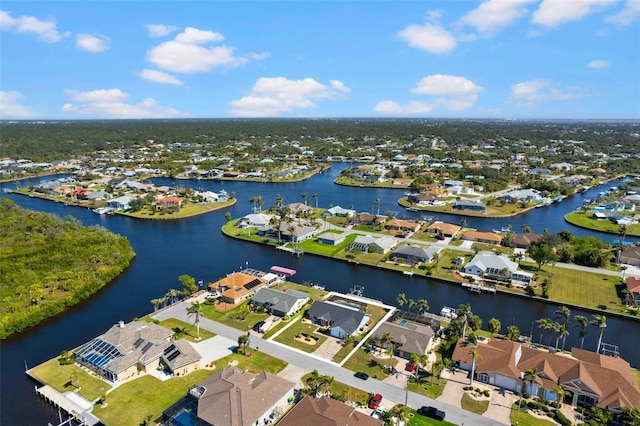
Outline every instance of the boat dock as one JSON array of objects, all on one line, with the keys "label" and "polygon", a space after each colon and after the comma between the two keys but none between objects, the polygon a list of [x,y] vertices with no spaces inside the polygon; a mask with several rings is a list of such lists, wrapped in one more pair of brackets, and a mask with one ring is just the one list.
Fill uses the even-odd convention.
[{"label": "boat dock", "polygon": [[484,292],[492,294],[496,294],[496,290],[494,287],[490,287],[479,284],[476,284],[462,283],[462,287],[467,289],[471,292],[474,292],[480,294]]},{"label": "boat dock", "polygon": [[305,253],[304,252],[304,251],[300,249],[294,248],[286,247],[286,245],[279,245],[281,246],[276,246],[276,249],[291,253],[292,255],[296,255],[299,256]]},{"label": "boat dock", "polygon": [[[36,387],[36,391],[43,399],[70,415],[78,424],[90,426],[101,424],[100,419],[90,413],[93,404],[74,392],[68,392],[60,393],[49,385],[45,385],[39,388]],[[61,423],[62,424],[67,423],[71,424],[71,419]]]}]

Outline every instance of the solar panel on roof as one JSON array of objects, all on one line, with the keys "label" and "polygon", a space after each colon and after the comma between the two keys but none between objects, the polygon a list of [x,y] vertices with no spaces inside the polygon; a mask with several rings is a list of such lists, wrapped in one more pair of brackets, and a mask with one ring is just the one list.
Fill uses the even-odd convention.
[{"label": "solar panel on roof", "polygon": [[180,352],[177,350],[176,350],[170,354],[167,358],[167,361],[171,362],[172,361],[180,355]]},{"label": "solar panel on roof", "polygon": [[259,281],[261,280],[255,279],[250,282],[244,285],[245,289],[250,290],[259,285],[263,282]]},{"label": "solar panel on roof", "polygon": [[163,353],[166,355],[172,351],[174,351],[176,349],[174,345],[173,344],[164,349]]}]

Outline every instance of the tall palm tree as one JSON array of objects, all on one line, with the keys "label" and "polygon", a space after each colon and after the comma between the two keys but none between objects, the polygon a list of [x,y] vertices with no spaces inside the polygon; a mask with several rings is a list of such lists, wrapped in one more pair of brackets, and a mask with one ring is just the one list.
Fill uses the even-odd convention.
[{"label": "tall palm tree", "polygon": [[242,353],[246,355],[246,348],[249,343],[249,335],[247,334],[241,334],[238,338],[238,349],[242,351]]},{"label": "tall palm tree", "polygon": [[416,309],[417,305],[416,301],[413,299],[409,299],[408,302],[409,309],[410,311],[414,309]]},{"label": "tall palm tree", "polygon": [[559,325],[558,330],[559,335],[562,340],[562,348],[563,352],[565,350],[565,346],[566,338],[570,333],[568,328],[566,324],[563,323]]},{"label": "tall palm tree", "polygon": [[379,217],[380,209],[380,204],[381,202],[379,198],[376,198],[374,202],[375,205],[376,203],[377,209],[377,214]]},{"label": "tall palm tree", "polygon": [[284,198],[279,194],[277,194],[276,199],[276,205],[279,210],[281,210],[283,206],[283,202]]},{"label": "tall palm tree", "polygon": [[461,304],[458,308],[458,317],[462,317],[464,322],[463,325],[463,333],[462,337],[465,338],[466,334],[467,325],[469,316],[472,314],[471,308],[469,304]]},{"label": "tall palm tree", "polygon": [[315,201],[315,208],[318,208],[318,197],[319,197],[317,193],[314,193],[312,197]]},{"label": "tall palm tree", "polygon": [[595,318],[589,322],[591,324],[596,326],[600,329],[600,333],[596,352],[600,354],[600,349],[602,341],[603,334],[605,329],[607,325],[606,322],[606,317],[603,315],[599,314],[598,314],[591,315]]},{"label": "tall palm tree", "polygon": [[410,356],[409,360],[411,364],[412,365],[415,367],[414,373],[416,380],[418,376],[418,372],[421,359],[420,355],[416,353],[411,353]]},{"label": "tall palm tree", "polygon": [[197,333],[196,340],[200,340],[201,339],[200,334],[200,327],[201,307],[201,303],[196,301],[197,302],[192,302],[190,306],[188,308],[187,306],[188,317],[193,316],[194,316],[194,324],[196,328]]},{"label": "tall palm tree", "polygon": [[440,375],[442,372],[447,366],[447,358],[444,358],[432,364],[432,370],[431,383],[433,383],[433,378],[435,375],[438,379],[438,385],[440,382]]},{"label": "tall palm tree", "polygon": [[580,327],[579,335],[581,339],[581,343],[580,347],[582,350],[583,346],[585,337],[587,333],[588,319],[586,316],[578,315],[574,317],[574,320],[578,322],[578,324],[573,326],[576,327]]},{"label": "tall palm tree", "polygon": [[538,375],[538,371],[537,368],[533,368],[525,371],[523,377],[524,381],[529,381],[530,385],[529,391],[528,393],[533,396],[533,384],[536,380]]},{"label": "tall palm tree", "polygon": [[[541,330],[540,341],[540,343],[543,343],[543,336],[548,335],[549,333],[553,328],[553,324],[554,324],[552,320],[547,318],[542,318],[537,320],[536,321],[538,325],[538,326]],[[547,339],[547,346],[549,343],[549,339]]]},{"label": "tall palm tree", "polygon": [[470,333],[466,338],[465,344],[472,347],[469,351],[469,354],[472,358],[472,367],[470,377],[470,384],[473,384],[473,380],[475,375],[476,360],[478,356],[477,342],[478,343],[477,337],[474,333]]},{"label": "tall palm tree", "polygon": [[553,389],[554,394],[555,392],[556,398],[556,403],[558,404],[558,408],[561,408],[562,404],[562,401],[564,397],[567,393],[562,386],[558,384]]},{"label": "tall palm tree", "polygon": [[531,233],[532,231],[532,230],[530,226],[526,224],[522,224],[524,225],[521,225],[521,229],[523,233]]},{"label": "tall palm tree", "polygon": [[252,196],[251,198],[250,196],[249,202],[253,204],[253,212],[255,215],[256,211],[257,196]]},{"label": "tall palm tree", "polygon": [[401,307],[405,304],[406,304],[408,300],[407,299],[405,293],[399,293],[396,299],[397,302],[400,306]]},{"label": "tall palm tree", "polygon": [[384,347],[386,346],[389,351],[389,370],[391,370],[391,361],[393,358],[394,352],[394,348],[390,332],[385,332],[381,337],[380,341],[382,346]]},{"label": "tall palm tree", "polygon": [[307,205],[308,197],[308,193],[306,192],[302,192],[301,197],[303,200],[305,205]]},{"label": "tall palm tree", "polygon": [[427,300],[425,299],[419,299],[416,304],[418,311],[421,315],[429,310],[429,305]]}]

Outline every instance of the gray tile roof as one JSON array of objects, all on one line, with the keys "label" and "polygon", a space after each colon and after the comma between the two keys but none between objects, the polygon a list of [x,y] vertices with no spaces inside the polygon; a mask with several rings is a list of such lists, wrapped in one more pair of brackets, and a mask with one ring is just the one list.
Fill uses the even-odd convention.
[{"label": "gray tile roof", "polygon": [[313,303],[308,312],[310,318],[320,318],[331,323],[331,327],[339,327],[345,332],[350,335],[357,331],[359,326],[366,315],[359,311],[348,308],[337,304],[317,301]]},{"label": "gray tile roof", "polygon": [[272,310],[285,313],[288,313],[298,300],[303,299],[307,299],[311,296],[307,293],[294,290],[282,291],[269,288],[262,288],[253,297],[252,302],[265,306],[269,306]]}]

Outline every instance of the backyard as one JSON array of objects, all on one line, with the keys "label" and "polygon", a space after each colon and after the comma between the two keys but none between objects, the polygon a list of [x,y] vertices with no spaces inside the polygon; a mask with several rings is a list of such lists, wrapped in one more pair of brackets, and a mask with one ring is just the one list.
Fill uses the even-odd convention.
[{"label": "backyard", "polygon": [[35,367],[31,371],[32,375],[36,377],[40,381],[49,385],[59,392],[75,391],[89,401],[93,401],[112,387],[109,384],[100,378],[95,374],[90,374],[86,370],[82,369],[75,364],[61,365],[56,357]]}]

